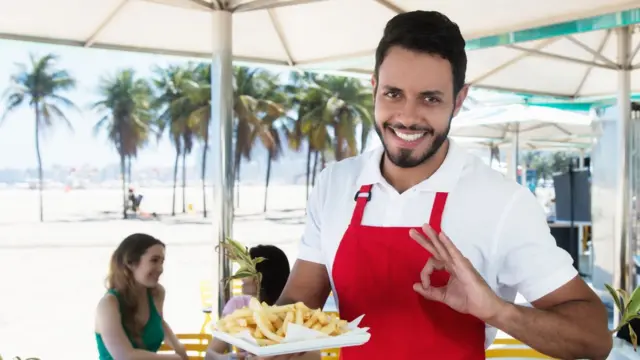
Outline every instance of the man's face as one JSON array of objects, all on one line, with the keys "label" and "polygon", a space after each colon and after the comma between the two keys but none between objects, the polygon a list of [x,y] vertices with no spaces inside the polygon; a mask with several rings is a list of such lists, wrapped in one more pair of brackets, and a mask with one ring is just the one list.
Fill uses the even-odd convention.
[{"label": "man's face", "polygon": [[398,47],[392,47],[379,68],[377,84],[374,78],[375,98],[375,127],[390,161],[399,167],[406,168],[418,166],[435,154],[445,141],[448,135],[451,119],[458,111],[467,94],[467,87],[463,88],[455,97],[454,93],[452,69],[449,61],[438,56],[414,52]]}]

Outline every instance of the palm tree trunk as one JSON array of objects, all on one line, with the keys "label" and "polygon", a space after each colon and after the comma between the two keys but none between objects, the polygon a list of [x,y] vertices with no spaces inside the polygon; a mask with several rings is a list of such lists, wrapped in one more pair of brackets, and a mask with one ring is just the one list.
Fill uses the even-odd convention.
[{"label": "palm tree trunk", "polygon": [[[125,155],[121,153],[120,156],[120,167],[122,183],[123,206],[123,219],[127,219],[127,201],[126,180],[126,172]],[[121,149],[123,148],[123,144],[121,142]]]},{"label": "palm tree trunk", "polygon": [[[205,136],[204,142],[204,146],[202,158],[201,171],[201,181],[202,191],[203,211],[203,215],[205,219],[207,217],[206,188],[206,180],[205,182],[206,174],[206,161],[208,149],[208,136]],[[208,132],[208,125],[207,130]]]},{"label": "palm tree trunk", "polygon": [[186,151],[183,151],[182,156],[182,212],[186,214]]},{"label": "palm tree trunk", "polygon": [[239,149],[237,143],[236,145],[234,162],[235,186],[236,186],[235,203],[236,208],[240,207],[239,206],[240,196],[240,177],[241,157],[241,153]]},{"label": "palm tree trunk", "polygon": [[127,177],[129,180],[129,187],[131,187],[131,156],[127,156]]},{"label": "palm tree trunk", "polygon": [[341,135],[337,135],[336,137],[335,148],[335,158],[336,162],[342,160],[343,158],[343,147],[342,149],[343,138]]},{"label": "palm tree trunk", "polygon": [[307,155],[306,164],[306,199],[308,199],[309,195],[310,178],[311,168],[310,169],[311,163],[311,155],[312,151],[311,144],[309,144]]},{"label": "palm tree trunk", "polygon": [[39,137],[40,129],[40,112],[39,103],[36,102],[35,111],[36,120],[35,129],[35,143],[37,159],[38,170],[39,186],[39,210],[40,222],[43,222],[43,176],[42,161],[41,157]]},{"label": "palm tree trunk", "polygon": [[176,194],[177,181],[178,173],[178,168],[180,156],[180,149],[176,148],[176,155],[174,163],[173,180],[173,187],[172,208],[172,216],[175,216]]},{"label": "palm tree trunk", "polygon": [[319,153],[318,151],[314,151],[314,157],[312,171],[312,176],[311,185],[312,187],[315,186],[315,181],[317,172],[318,162],[318,157]]},{"label": "palm tree trunk", "polygon": [[264,203],[263,212],[267,212],[267,209],[268,189],[269,185],[271,169],[272,161],[273,158],[272,151],[268,151],[267,167],[265,185]]},{"label": "palm tree trunk", "polygon": [[239,208],[240,202],[240,164],[238,164],[236,173],[235,186],[236,193],[235,194],[236,204],[236,208]]}]

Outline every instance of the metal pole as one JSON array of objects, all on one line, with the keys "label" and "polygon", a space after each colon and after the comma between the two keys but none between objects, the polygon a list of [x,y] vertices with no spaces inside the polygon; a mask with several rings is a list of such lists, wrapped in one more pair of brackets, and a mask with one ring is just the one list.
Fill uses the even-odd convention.
[{"label": "metal pole", "polygon": [[[216,245],[232,236],[233,214],[233,182],[232,149],[233,105],[232,31],[232,12],[220,10],[212,12],[212,25],[213,46],[211,70],[211,137],[214,178],[213,185],[214,202],[213,213],[213,222]],[[212,308],[218,310],[219,316],[230,295],[230,290],[223,282],[230,274],[229,262],[224,255],[222,249],[218,249],[214,274],[214,290],[218,290],[218,296],[217,303],[212,304]]]},{"label": "metal pole", "polygon": [[516,127],[515,132],[515,142],[513,152],[514,150],[514,159],[513,159],[515,171],[514,177],[518,182],[518,177],[519,157],[519,146],[520,148],[519,139],[519,123],[516,123],[515,126]]},{"label": "metal pole", "polygon": [[[616,217],[616,225],[614,229],[614,237],[615,241],[614,252],[613,282],[614,286],[629,291],[631,283],[629,278],[631,267],[629,249],[629,229],[630,199],[629,178],[630,174],[629,143],[631,119],[630,106],[630,68],[629,56],[631,49],[631,35],[629,26],[616,29],[617,41],[617,59],[620,66],[618,73],[617,105],[619,122],[617,128],[618,148],[617,169]],[[614,316],[614,321],[618,322],[619,316]]]}]

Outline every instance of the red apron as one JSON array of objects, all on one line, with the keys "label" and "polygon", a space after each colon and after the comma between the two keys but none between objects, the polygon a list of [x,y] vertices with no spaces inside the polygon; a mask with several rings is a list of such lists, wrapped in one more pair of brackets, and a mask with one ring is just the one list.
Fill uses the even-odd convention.
[{"label": "red apron", "polygon": [[[363,185],[356,195],[356,203],[351,222],[342,239],[337,251],[333,265],[332,276],[338,298],[340,318],[350,321],[365,313],[361,326],[370,327],[371,339],[364,346],[341,348],[341,360],[380,359],[415,359],[470,360],[485,359],[485,324],[473,316],[460,313],[443,304],[425,299],[413,290],[413,284],[420,281],[420,273],[431,254],[409,236],[410,228],[365,226],[361,224],[366,205],[371,198],[372,185]],[[441,232],[441,220],[448,193],[437,193],[429,221],[430,226],[437,232]],[[436,271],[431,276],[431,283],[436,286],[444,286],[450,275],[444,271]]]}]

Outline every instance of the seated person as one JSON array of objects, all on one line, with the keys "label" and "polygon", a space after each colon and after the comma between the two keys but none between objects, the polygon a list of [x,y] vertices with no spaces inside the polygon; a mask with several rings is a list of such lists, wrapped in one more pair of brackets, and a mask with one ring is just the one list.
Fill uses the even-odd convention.
[{"label": "seated person", "polygon": [[[152,360],[188,360],[185,349],[163,318],[163,305],[165,297],[165,290],[159,283],[159,278],[162,273],[165,256],[165,245],[154,237],[144,234],[133,234],[124,239],[112,255],[107,283],[107,292],[98,304],[95,325],[95,334],[100,360],[123,360],[127,359]],[[155,354],[164,341],[175,350],[175,354]]]},{"label": "seated person", "polygon": [[143,196],[141,195],[136,195],[133,188],[129,188],[129,192],[128,199],[130,203],[130,208],[133,212],[137,212],[139,209]]},{"label": "seated person", "polygon": [[[290,272],[290,265],[285,253],[277,247],[272,245],[259,245],[249,250],[251,258],[262,257],[267,259],[256,266],[257,270],[262,274],[262,281],[259,301],[265,302],[269,305],[274,305],[282,292],[289,276]],[[237,309],[242,308],[249,305],[249,299],[257,293],[256,288],[257,284],[251,279],[243,279],[243,285],[242,287],[243,295],[234,297],[228,301],[223,310],[222,317],[230,314]],[[234,359],[232,354],[224,354],[230,345],[217,339],[213,339],[209,345],[205,360],[215,360]],[[320,355],[316,352],[296,358],[300,360],[320,360]],[[240,359],[244,359],[247,354],[242,352],[235,358]]]}]

